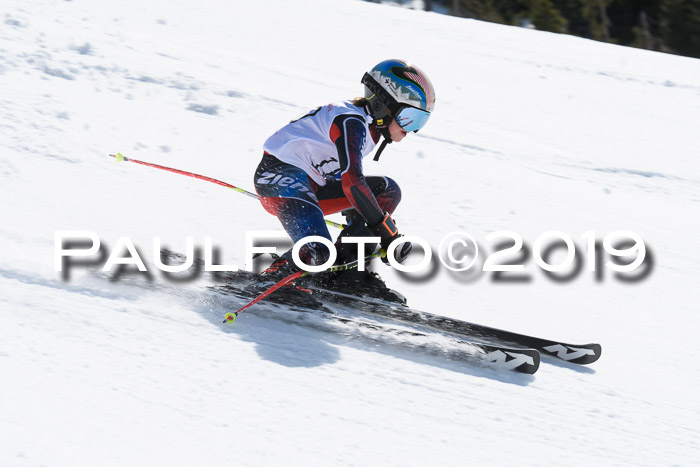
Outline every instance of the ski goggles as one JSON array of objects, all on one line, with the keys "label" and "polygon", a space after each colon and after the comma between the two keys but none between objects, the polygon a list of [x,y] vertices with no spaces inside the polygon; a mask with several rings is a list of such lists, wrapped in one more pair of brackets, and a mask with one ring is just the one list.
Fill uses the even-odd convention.
[{"label": "ski goggles", "polygon": [[430,117],[430,113],[424,110],[409,106],[401,106],[395,116],[396,123],[407,132],[416,132],[424,127]]}]

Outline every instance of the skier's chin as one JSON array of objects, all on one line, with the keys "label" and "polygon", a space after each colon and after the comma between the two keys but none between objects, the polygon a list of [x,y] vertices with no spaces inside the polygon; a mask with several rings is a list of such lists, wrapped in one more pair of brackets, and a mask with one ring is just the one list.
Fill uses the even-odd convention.
[{"label": "skier's chin", "polygon": [[397,123],[396,125],[393,121],[389,128],[391,137],[393,142],[399,142],[403,140],[403,139],[407,134],[407,132],[401,128]]}]

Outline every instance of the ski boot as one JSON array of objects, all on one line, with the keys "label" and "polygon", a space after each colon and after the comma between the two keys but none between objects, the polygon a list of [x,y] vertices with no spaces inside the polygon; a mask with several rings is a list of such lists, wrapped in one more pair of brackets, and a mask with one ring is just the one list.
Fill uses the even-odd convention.
[{"label": "ski boot", "polygon": [[347,227],[342,230],[335,243],[337,254],[335,265],[351,264],[360,261],[364,262],[365,271],[359,271],[357,266],[350,268],[303,278],[299,282],[302,287],[306,284],[309,288],[320,289],[318,293],[327,292],[335,295],[336,302],[341,298],[340,294],[361,298],[371,298],[405,305],[406,299],[402,295],[388,288],[378,274],[367,269],[371,260],[365,259],[377,249],[378,244],[366,244],[364,251],[360,253],[362,257],[358,258],[358,245],[354,243],[342,243],[342,237],[370,237],[374,236],[370,231],[362,217],[354,209],[342,212],[348,222]]}]

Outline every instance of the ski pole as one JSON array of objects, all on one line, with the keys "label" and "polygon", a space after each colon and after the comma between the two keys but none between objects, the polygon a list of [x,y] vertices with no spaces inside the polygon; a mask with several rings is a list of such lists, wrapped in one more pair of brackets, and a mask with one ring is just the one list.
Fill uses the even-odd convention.
[{"label": "ski pole", "polygon": [[[156,164],[142,161],[127,157],[118,152],[115,154],[109,154],[109,156],[114,158],[118,162],[126,161],[179,174],[195,178],[217,184],[254,198],[259,200],[259,196],[256,194],[222,181],[213,178],[198,174]],[[324,219],[326,224],[340,229],[344,228],[343,224]]]},{"label": "ski pole", "polygon": [[181,170],[138,160],[124,156],[120,152],[114,155],[110,153],[110,156],[115,158],[117,162],[126,161],[176,173],[214,183],[231,189],[257,199],[257,195],[246,190],[227,183],[222,181],[205,176]]},{"label": "ski pole", "polygon": [[[234,322],[239,314],[265,298],[280,288],[294,281],[299,278],[314,274],[320,274],[330,272],[353,269],[357,267],[360,261],[356,260],[351,262],[339,265],[337,265],[316,273],[302,270],[294,273],[282,279],[264,291],[258,296],[235,312],[229,312],[224,315],[223,323],[225,324]],[[364,261],[383,256],[383,249],[375,253],[367,256],[362,259]]]}]

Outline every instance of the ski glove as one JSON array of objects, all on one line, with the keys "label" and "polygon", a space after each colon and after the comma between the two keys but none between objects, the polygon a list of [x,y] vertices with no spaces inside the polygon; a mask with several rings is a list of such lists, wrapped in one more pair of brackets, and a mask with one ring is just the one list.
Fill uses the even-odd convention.
[{"label": "ski glove", "polygon": [[[401,237],[391,216],[385,211],[382,221],[371,229],[373,234],[381,238],[381,248],[388,252],[389,245],[395,240]],[[398,263],[402,263],[408,256],[412,248],[412,244],[409,242],[404,242],[397,247],[394,251],[394,258]],[[387,256],[381,258],[385,263],[389,264]]]}]

